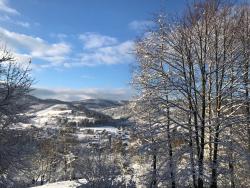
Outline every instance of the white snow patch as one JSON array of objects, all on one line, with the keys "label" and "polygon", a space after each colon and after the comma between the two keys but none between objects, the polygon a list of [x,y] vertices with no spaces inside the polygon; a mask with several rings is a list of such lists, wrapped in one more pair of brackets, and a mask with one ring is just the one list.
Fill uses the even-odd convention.
[{"label": "white snow patch", "polygon": [[83,131],[87,129],[90,129],[96,132],[97,131],[101,131],[106,130],[107,132],[116,133],[118,132],[118,129],[114,127],[110,126],[104,126],[102,127],[85,127],[80,129],[80,131]]},{"label": "white snow patch", "polygon": [[77,181],[64,181],[52,183],[47,184],[40,186],[36,186],[34,187],[43,188],[76,188],[81,185],[84,184],[88,183],[87,182],[87,180],[85,179],[81,179]]},{"label": "white snow patch", "polygon": [[71,113],[72,110],[68,110],[67,107],[67,105],[63,104],[58,104],[54,105],[44,110],[38,112],[35,114],[39,117],[40,116],[47,116],[60,115],[68,113]]}]

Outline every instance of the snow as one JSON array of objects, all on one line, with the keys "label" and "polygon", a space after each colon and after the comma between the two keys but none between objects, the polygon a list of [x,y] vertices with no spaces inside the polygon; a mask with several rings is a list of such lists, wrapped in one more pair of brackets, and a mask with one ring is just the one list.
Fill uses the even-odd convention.
[{"label": "snow", "polygon": [[73,181],[64,181],[52,183],[47,184],[40,186],[36,186],[34,187],[43,188],[76,188],[81,185],[84,184],[88,183],[87,182],[86,179],[79,179],[81,180]]},{"label": "snow", "polygon": [[58,104],[56,105],[54,105],[44,110],[40,111],[35,114],[37,118],[36,119],[35,121],[37,122],[36,120],[38,120],[39,124],[46,124],[44,123],[48,122],[49,118],[52,118],[58,116],[62,116],[62,115],[71,113],[71,110],[68,110],[66,105]]},{"label": "snow", "polygon": [[39,116],[57,115],[59,115],[67,113],[72,113],[70,112],[72,111],[67,109],[67,105],[63,104],[57,104],[55,105],[54,105],[44,110],[39,111],[36,115]]},{"label": "snow", "polygon": [[[85,119],[89,119],[89,122],[95,122],[95,119],[91,117],[87,117],[84,113],[77,114],[79,115],[73,114],[73,110],[66,104],[57,104],[47,107],[46,105],[45,108],[41,110],[36,110],[34,113],[34,109],[29,113],[26,114],[29,116],[34,117],[33,119],[32,117],[31,124],[33,124],[35,126],[40,128],[45,126],[46,125],[56,125],[57,120],[66,117],[69,121],[78,123]],[[31,126],[29,125],[22,125],[23,128]]]},{"label": "snow", "polygon": [[81,128],[80,131],[84,131],[85,130],[90,129],[96,132],[97,131],[101,131],[106,130],[107,132],[116,133],[118,132],[118,129],[114,127],[110,126],[104,126],[102,127],[89,127]]}]

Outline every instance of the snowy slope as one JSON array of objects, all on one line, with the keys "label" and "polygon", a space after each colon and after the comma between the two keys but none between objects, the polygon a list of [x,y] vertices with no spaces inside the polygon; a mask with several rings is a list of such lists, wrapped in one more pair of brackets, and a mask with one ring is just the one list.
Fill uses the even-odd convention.
[{"label": "snowy slope", "polygon": [[72,102],[75,104],[79,104],[79,103],[83,104],[86,108],[95,110],[100,109],[109,108],[118,107],[123,105],[127,103],[127,101],[117,101],[101,99],[89,99],[85,100]]},{"label": "snowy slope", "polygon": [[74,181],[64,181],[52,183],[47,184],[40,186],[36,186],[34,187],[41,188],[76,188],[81,185],[87,182],[86,181],[85,179],[80,179],[82,180]]},{"label": "snowy slope", "polygon": [[82,121],[88,122],[93,124],[107,122],[113,119],[111,117],[100,112],[88,108],[88,104],[92,107],[100,108],[110,106],[118,105],[118,103],[112,102],[114,101],[109,102],[105,100],[104,101],[100,100],[87,101],[71,102],[67,102],[56,100],[47,99],[47,100],[38,99],[34,97],[29,97],[26,103],[29,103],[30,105],[28,112],[25,114],[29,117],[30,121],[19,125],[24,128],[27,128],[32,126],[40,128],[47,127],[55,127],[63,121],[66,120],[69,122],[73,122],[77,124],[84,122]]}]

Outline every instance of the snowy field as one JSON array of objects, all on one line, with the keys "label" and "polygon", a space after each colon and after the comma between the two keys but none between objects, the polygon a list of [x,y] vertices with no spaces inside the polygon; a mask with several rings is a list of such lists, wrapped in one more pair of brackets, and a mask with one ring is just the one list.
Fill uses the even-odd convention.
[{"label": "snowy field", "polygon": [[47,184],[40,186],[36,186],[34,187],[43,188],[76,188],[81,185],[87,183],[85,179],[79,179],[81,180],[73,181],[64,181],[52,183]]},{"label": "snowy field", "polygon": [[88,127],[80,128],[80,131],[82,131],[90,129],[96,132],[99,132],[100,130],[100,132],[104,130],[111,133],[117,133],[118,131],[118,129],[114,127],[110,126],[104,126],[102,127]]}]

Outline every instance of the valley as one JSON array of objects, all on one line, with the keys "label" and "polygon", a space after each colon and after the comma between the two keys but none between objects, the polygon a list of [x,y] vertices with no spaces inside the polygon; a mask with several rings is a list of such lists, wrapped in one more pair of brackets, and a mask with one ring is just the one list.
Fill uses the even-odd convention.
[{"label": "valley", "polygon": [[[12,127],[13,130],[17,130],[25,132],[31,132],[32,146],[34,143],[34,138],[39,153],[46,152],[46,156],[42,155],[34,159],[33,163],[41,164],[37,166],[34,174],[29,177],[33,180],[30,186],[42,185],[46,182],[51,182],[70,179],[79,179],[83,177],[82,170],[77,166],[81,166],[82,161],[92,156],[96,159],[100,154],[113,159],[117,158],[119,155],[123,155],[124,160],[119,162],[123,165],[129,164],[126,158],[126,153],[129,149],[129,144],[131,136],[130,127],[132,123],[129,113],[128,107],[129,103],[125,101],[91,100],[68,102],[56,100],[43,100],[29,95],[23,102],[26,106],[29,105],[29,109],[25,114],[26,118],[18,124]],[[88,182],[90,180],[84,179]],[[128,165],[126,168],[130,168]],[[118,162],[117,160],[114,164]]]}]

